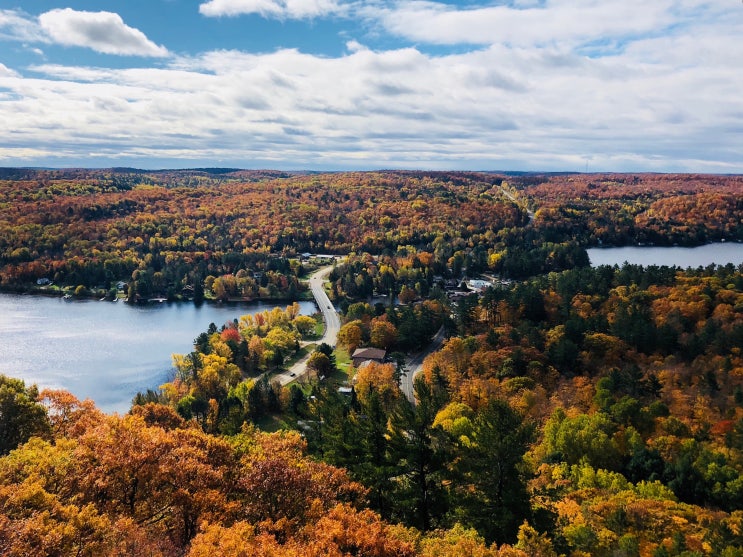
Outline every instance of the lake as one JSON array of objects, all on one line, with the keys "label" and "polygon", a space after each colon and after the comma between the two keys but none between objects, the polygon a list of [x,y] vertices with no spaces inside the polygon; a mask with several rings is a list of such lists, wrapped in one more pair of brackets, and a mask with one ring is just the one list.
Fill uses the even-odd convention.
[{"label": "lake", "polygon": [[743,264],[743,243],[715,243],[696,247],[672,247],[638,246],[598,248],[588,248],[587,252],[592,266],[622,264],[626,262],[645,266],[656,265],[678,266],[682,268],[705,266],[712,264],[724,265],[730,263],[737,265]]},{"label": "lake", "polygon": [[[134,395],[149,388],[154,389],[172,378],[171,354],[191,352],[193,340],[213,322],[219,327],[235,318],[286,304],[267,303],[219,304],[167,303],[132,306],[123,302],[97,301],[65,301],[60,298],[28,295],[0,294],[0,374],[24,379],[27,385],[35,383],[41,388],[45,387],[66,389],[80,399],[91,398],[102,411],[126,413]],[[312,314],[318,310],[314,302],[300,302],[301,314]]]}]

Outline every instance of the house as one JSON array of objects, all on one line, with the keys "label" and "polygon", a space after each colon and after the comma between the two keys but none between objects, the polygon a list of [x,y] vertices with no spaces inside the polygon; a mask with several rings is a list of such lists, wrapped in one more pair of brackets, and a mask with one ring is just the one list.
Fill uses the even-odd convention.
[{"label": "house", "polygon": [[491,282],[486,280],[472,279],[465,283],[470,290],[478,293],[482,293],[486,289],[492,286]]},{"label": "house", "polygon": [[352,356],[353,366],[359,368],[364,362],[373,361],[379,363],[383,363],[386,356],[386,350],[375,348],[368,347],[370,348],[359,348],[355,350]]},{"label": "house", "polygon": [[445,289],[448,291],[457,289],[459,285],[459,281],[456,279],[447,279],[444,284]]}]

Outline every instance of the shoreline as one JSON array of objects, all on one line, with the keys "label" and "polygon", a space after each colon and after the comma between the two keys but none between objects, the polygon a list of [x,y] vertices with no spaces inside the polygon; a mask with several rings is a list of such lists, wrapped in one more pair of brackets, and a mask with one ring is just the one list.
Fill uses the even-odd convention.
[{"label": "shoreline", "polygon": [[0,285],[0,294],[13,294],[21,296],[37,296],[49,298],[63,298],[69,294],[72,301],[80,301],[123,302],[133,306],[142,305],[151,305],[163,303],[172,304],[186,304],[235,305],[259,303],[269,304],[273,303],[280,304],[291,304],[295,302],[314,302],[313,296],[292,299],[287,297],[267,298],[231,298],[225,301],[207,298],[198,303],[192,298],[184,298],[178,297],[174,299],[159,298],[155,297],[131,303],[126,301],[126,297],[119,297],[112,299],[91,293],[84,296],[76,296],[64,290],[49,290],[42,287],[38,288],[30,287],[16,287],[8,288]]}]

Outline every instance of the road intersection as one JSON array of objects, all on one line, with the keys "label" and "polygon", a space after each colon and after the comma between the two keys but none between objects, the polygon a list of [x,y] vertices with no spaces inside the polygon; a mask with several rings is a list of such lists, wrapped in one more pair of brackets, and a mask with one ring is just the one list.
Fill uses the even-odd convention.
[{"label": "road intersection", "polygon": [[[313,273],[309,280],[310,289],[321,312],[325,323],[325,333],[318,343],[325,343],[335,348],[340,327],[340,317],[324,289],[324,283],[333,268],[331,265],[320,269]],[[423,362],[426,357],[440,348],[446,339],[445,328],[442,326],[426,349],[419,353],[409,357],[406,362],[406,371],[401,378],[401,389],[406,397],[411,403],[415,405],[415,396],[413,387],[415,376],[421,371]],[[309,358],[309,353],[287,369],[273,376],[271,381],[278,381],[281,386],[287,385],[307,373],[307,362]]]}]

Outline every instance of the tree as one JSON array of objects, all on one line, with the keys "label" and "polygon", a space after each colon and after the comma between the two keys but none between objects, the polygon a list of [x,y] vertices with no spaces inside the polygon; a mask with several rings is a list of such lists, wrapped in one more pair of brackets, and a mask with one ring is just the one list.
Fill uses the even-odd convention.
[{"label": "tree", "polygon": [[341,327],[338,333],[338,342],[344,346],[347,347],[350,353],[354,352],[361,342],[362,336],[361,322],[357,320],[358,321],[353,321],[346,324]]},{"label": "tree", "polygon": [[501,553],[494,548],[488,548],[485,544],[484,539],[473,529],[467,529],[460,524],[456,524],[449,530],[435,530],[425,536],[421,541],[420,557],[500,557]]},{"label": "tree", "polygon": [[416,291],[410,288],[406,285],[403,285],[398,297],[401,304],[408,304],[412,302],[416,299],[417,295]]},{"label": "tree", "polygon": [[446,402],[444,394],[431,387],[421,378],[417,378],[414,385],[417,403],[414,407],[404,398],[399,401],[396,411],[391,415],[389,438],[391,462],[396,463],[398,472],[392,500],[394,505],[393,517],[421,530],[428,531],[441,521],[447,509],[448,502],[443,484],[446,471],[445,465],[448,460],[448,438],[442,428],[433,426],[436,415]]},{"label": "tree", "polygon": [[323,342],[316,347],[316,351],[324,354],[328,357],[334,370],[336,366],[336,358],[334,353],[334,349],[328,344]]},{"label": "tree", "polygon": [[44,436],[50,434],[50,425],[45,408],[37,401],[39,389],[34,385],[27,388],[22,380],[0,375],[0,455],[7,453],[26,441],[33,436]]},{"label": "tree", "polygon": [[225,492],[230,488],[229,471],[236,466],[233,450],[227,442],[206,434],[195,428],[166,430],[158,426],[148,426],[143,417],[132,415],[122,417],[112,415],[81,437],[73,458],[76,484],[82,502],[89,502],[112,515],[126,515],[141,524],[158,524],[175,543],[182,547],[195,535],[198,523],[207,515],[214,518],[226,517],[230,509]]},{"label": "tree", "polygon": [[355,388],[360,400],[366,401],[373,392],[379,397],[381,402],[386,410],[390,410],[402,394],[395,376],[395,368],[393,364],[382,364],[370,361],[360,368],[355,377]]},{"label": "tree", "polygon": [[294,325],[297,329],[300,334],[304,337],[308,336],[314,332],[317,322],[312,317],[304,315],[299,315],[294,320]]},{"label": "tree", "polygon": [[456,513],[465,523],[477,529],[487,542],[515,543],[519,526],[530,515],[530,502],[526,487],[526,478],[523,459],[534,437],[534,427],[504,401],[499,399],[492,399],[475,416],[470,443],[459,447],[460,455],[457,466],[463,482],[457,491]]},{"label": "tree", "polygon": [[414,557],[416,553],[412,544],[397,536],[400,530],[383,522],[376,513],[369,510],[358,511],[348,505],[337,505],[319,520],[309,533],[314,542],[308,550],[300,552],[300,555],[355,555],[369,557]]},{"label": "tree", "polygon": [[389,356],[391,360],[395,365],[394,380],[399,387],[402,377],[408,372],[407,365],[407,358],[405,353],[401,352],[392,352]]},{"label": "tree", "polygon": [[333,371],[334,367],[329,357],[321,352],[315,351],[310,356],[307,362],[306,367],[310,370],[314,371],[317,377],[326,377]]},{"label": "tree", "polygon": [[369,488],[369,499],[371,506],[379,512],[383,518],[389,518],[391,511],[392,482],[391,478],[397,474],[397,468],[394,462],[390,460],[388,434],[388,414],[385,409],[382,397],[376,390],[372,390],[364,399],[360,398],[361,413],[353,417],[357,420],[358,425],[361,459],[351,468],[353,477]]},{"label": "tree", "polygon": [[576,464],[584,459],[596,468],[616,469],[621,465],[618,451],[613,442],[613,435],[616,430],[616,426],[604,413],[598,413],[591,415],[581,414],[572,418],[567,416],[563,409],[557,408],[544,427],[544,442],[547,453],[570,464]]},{"label": "tree", "polygon": [[475,294],[472,294],[459,298],[455,307],[455,320],[460,333],[464,335],[468,333],[475,321],[475,311],[478,305],[478,296]]},{"label": "tree", "polygon": [[37,398],[46,408],[52,432],[55,437],[78,437],[90,428],[98,424],[104,417],[103,413],[95,407],[94,402],[88,399],[81,402],[73,395],[67,391],[44,389]]},{"label": "tree", "polygon": [[370,339],[373,346],[387,350],[397,341],[397,328],[384,317],[372,319],[370,333]]}]

